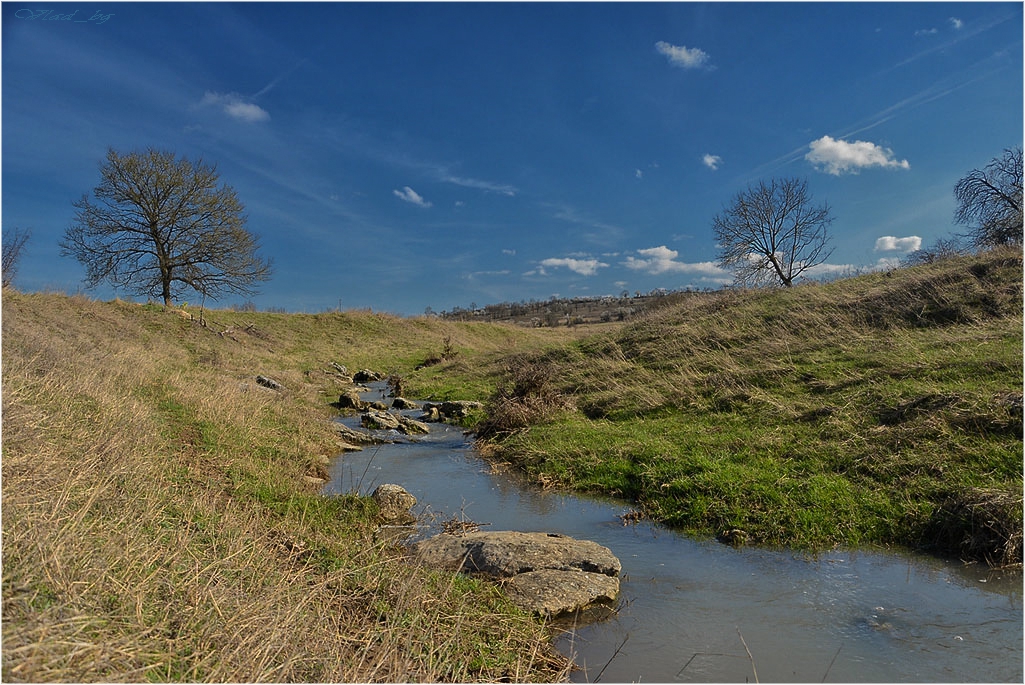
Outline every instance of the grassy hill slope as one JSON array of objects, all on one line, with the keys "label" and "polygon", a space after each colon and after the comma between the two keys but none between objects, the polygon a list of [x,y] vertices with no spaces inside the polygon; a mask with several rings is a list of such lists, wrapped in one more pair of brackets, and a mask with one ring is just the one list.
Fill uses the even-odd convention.
[{"label": "grassy hill slope", "polygon": [[[323,475],[327,457],[339,452],[330,404],[341,389],[330,362],[402,374],[448,349],[450,359],[419,373],[421,390],[451,397],[489,391],[486,377],[460,387],[441,377],[467,378],[511,346],[534,348],[562,340],[561,333],[354,313],[307,315],[205,312],[203,325],[189,315],[152,306],[3,291],[3,443],[3,677],[5,681],[282,681],[553,680],[566,665],[551,649],[547,629],[516,610],[487,585],[410,566],[374,537],[376,509],[370,501],[352,496],[321,497],[310,477]],[[284,385],[278,393],[255,383],[259,373]]]},{"label": "grassy hill slope", "polygon": [[1004,565],[1021,563],[1022,513],[1022,263],[1020,251],[1002,250],[905,269],[783,290],[727,292],[713,298],[666,298],[666,304],[637,322],[554,351],[524,357],[491,402],[480,432],[504,458],[523,467],[541,483],[627,497],[653,518],[701,534],[724,534],[725,539],[816,548],[838,544],[899,544]]}]

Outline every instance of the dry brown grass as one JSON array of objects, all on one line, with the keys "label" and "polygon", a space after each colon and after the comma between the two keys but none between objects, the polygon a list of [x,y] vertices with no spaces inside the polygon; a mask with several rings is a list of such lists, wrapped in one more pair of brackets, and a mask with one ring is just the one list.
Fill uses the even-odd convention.
[{"label": "dry brown grass", "polygon": [[1014,524],[1020,515],[1022,496],[1021,491],[975,488],[951,498],[940,507],[934,519],[932,530],[935,544],[939,547],[958,553],[963,559],[981,559],[994,568],[1022,568],[1023,536],[1021,527]]},{"label": "dry brown grass", "polygon": [[[321,367],[336,356],[325,356],[338,339],[309,342],[309,320],[263,317],[259,326],[229,333],[153,308],[52,295],[30,295],[3,291],[3,680],[8,681],[443,681],[550,680],[564,677],[566,662],[551,649],[548,630],[481,584],[405,564],[393,548],[374,541],[373,505],[352,496],[320,497],[303,476],[318,474],[335,445]],[[278,393],[258,386],[252,380],[260,371],[271,374],[288,389]]]}]

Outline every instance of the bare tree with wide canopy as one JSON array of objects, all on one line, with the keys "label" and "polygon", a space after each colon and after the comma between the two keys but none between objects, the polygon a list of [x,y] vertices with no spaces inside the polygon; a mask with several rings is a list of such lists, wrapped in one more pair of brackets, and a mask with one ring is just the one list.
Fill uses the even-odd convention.
[{"label": "bare tree with wide canopy", "polygon": [[956,183],[954,192],[958,205],[955,215],[955,222],[969,226],[968,237],[976,247],[987,247],[1001,245],[1021,245],[1023,240],[1023,166],[1022,147],[1006,149],[1002,157],[995,158],[983,169],[975,169]]},{"label": "bare tree with wide canopy", "polygon": [[86,286],[94,287],[105,281],[135,294],[161,298],[167,307],[187,288],[213,300],[226,293],[250,295],[256,292],[252,285],[270,278],[270,262],[258,257],[259,240],[245,229],[244,208],[231,186],[219,185],[216,167],[152,148],[123,155],[110,148],[101,169],[101,182],[93,191],[95,202],[86,195],[76,202],[76,220],[67,230],[60,244],[65,255],[73,256],[86,267]]},{"label": "bare tree with wide canopy", "polygon": [[740,193],[713,221],[713,230],[719,250],[719,262],[721,267],[734,273],[736,282],[743,285],[761,285],[772,282],[790,288],[795,279],[826,260],[833,250],[828,247],[829,236],[826,229],[833,220],[828,205],[813,206],[805,179],[788,178],[762,182]]}]

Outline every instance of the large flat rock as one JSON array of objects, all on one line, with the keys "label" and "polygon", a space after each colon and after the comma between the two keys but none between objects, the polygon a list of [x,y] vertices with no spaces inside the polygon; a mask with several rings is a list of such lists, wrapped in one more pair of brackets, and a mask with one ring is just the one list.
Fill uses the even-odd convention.
[{"label": "large flat rock", "polygon": [[416,543],[413,549],[422,562],[434,567],[485,575],[495,579],[503,579],[519,574],[542,569],[577,570],[617,577],[621,570],[620,562],[609,549],[594,542],[551,533],[527,533],[511,531],[482,531],[456,535],[445,533]]},{"label": "large flat rock", "polygon": [[556,534],[507,531],[489,531],[460,534],[444,533],[415,544],[413,550],[417,560],[431,567],[485,576],[503,583],[507,595],[518,607],[547,616],[554,616],[577,611],[597,602],[607,603],[615,600],[619,589],[620,562],[609,549],[593,542]]}]

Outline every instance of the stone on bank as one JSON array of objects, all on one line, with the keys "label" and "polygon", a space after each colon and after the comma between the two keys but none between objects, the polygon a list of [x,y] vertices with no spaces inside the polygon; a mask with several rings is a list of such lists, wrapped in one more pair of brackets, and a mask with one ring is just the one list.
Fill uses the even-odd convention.
[{"label": "stone on bank", "polygon": [[417,517],[410,510],[416,505],[417,501],[415,497],[401,486],[393,484],[382,484],[376,488],[371,497],[378,504],[381,519],[387,524],[402,525],[414,523]]}]

